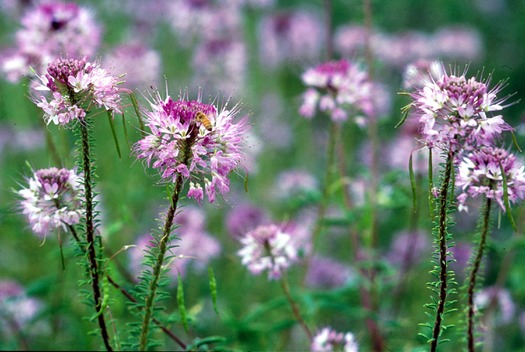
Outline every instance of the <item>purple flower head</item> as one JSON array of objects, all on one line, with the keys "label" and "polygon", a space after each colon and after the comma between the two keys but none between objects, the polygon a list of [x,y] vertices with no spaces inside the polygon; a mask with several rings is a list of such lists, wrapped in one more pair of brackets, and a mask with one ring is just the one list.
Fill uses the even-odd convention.
[{"label": "purple flower head", "polygon": [[324,30],[321,24],[321,20],[316,14],[303,10],[296,11],[283,11],[264,17],[261,22],[259,28],[261,63],[268,68],[272,69],[283,63],[306,62],[314,62],[319,59],[321,52],[324,35]]},{"label": "purple flower head", "polygon": [[246,45],[243,41],[231,36],[214,38],[207,38],[199,43],[195,49],[192,61],[192,66],[195,73],[194,81],[200,86],[207,86],[219,91],[232,91],[236,89],[242,89],[246,75],[247,61]]},{"label": "purple flower head", "polygon": [[497,286],[492,286],[483,289],[474,296],[474,303],[475,307],[479,310],[485,309],[494,304],[496,304],[499,311],[498,318],[497,320],[499,324],[507,324],[511,322],[515,314],[516,309],[515,304],[508,290],[502,288]]},{"label": "purple flower head", "polygon": [[73,170],[65,169],[50,168],[36,171],[32,177],[28,179],[29,186],[18,191],[18,193],[22,198],[20,205],[22,212],[26,217],[34,233],[40,237],[44,237],[51,231],[57,228],[62,228],[66,229],[66,225],[73,225],[79,222],[82,214],[80,209],[81,205],[79,197],[79,190],[78,177]]},{"label": "purple flower head", "polygon": [[161,58],[158,52],[145,46],[142,43],[136,42],[125,43],[114,48],[111,53],[104,58],[103,62],[103,66],[107,68],[110,73],[117,77],[126,76],[125,86],[129,88],[143,88],[149,85],[156,85],[161,69]]},{"label": "purple flower head", "polygon": [[44,111],[44,118],[49,125],[51,121],[55,124],[65,126],[71,121],[84,119],[87,113],[94,106],[100,107],[120,113],[120,91],[118,87],[119,82],[117,78],[111,75],[97,63],[91,63],[83,59],[65,59],[59,58],[48,65],[47,74],[38,77],[41,83],[34,88],[37,92],[42,91],[51,93],[51,98],[44,94],[34,98],[34,103]]},{"label": "purple flower head", "polygon": [[291,236],[287,233],[283,232],[279,226],[271,224],[269,225],[262,225],[247,233],[240,241],[244,246],[237,254],[241,257],[241,261],[253,274],[258,275],[263,271],[268,270],[268,280],[276,280],[280,279],[284,271],[293,263],[297,260],[297,249],[292,245]]},{"label": "purple flower head", "polygon": [[309,266],[305,281],[309,287],[330,289],[340,287],[347,283],[351,279],[356,276],[350,267],[346,266],[339,262],[329,258],[314,256],[310,265]]},{"label": "purple flower head", "polygon": [[18,329],[24,329],[38,314],[42,309],[42,302],[34,298],[28,297],[25,292],[23,287],[13,280],[1,280],[0,285],[0,327],[4,333],[12,329],[14,325]]},{"label": "purple flower head", "polygon": [[345,333],[335,331],[328,327],[325,327],[316,334],[313,339],[311,346],[311,350],[314,352],[328,352],[333,351],[356,352],[358,351],[358,345],[353,334],[349,332]]},{"label": "purple flower head", "polygon": [[343,121],[347,120],[348,116],[346,108],[350,108],[370,114],[374,110],[373,106],[372,93],[373,84],[370,81],[366,72],[361,70],[356,64],[344,59],[337,61],[331,61],[320,64],[313,68],[308,69],[302,76],[303,82],[309,87],[303,95],[303,103],[299,111],[303,117],[312,118],[315,114],[318,107],[320,111],[328,113],[333,121]]},{"label": "purple flower head", "polygon": [[162,179],[167,182],[174,182],[179,176],[189,181],[188,197],[201,201],[206,193],[208,200],[214,202],[217,190],[223,195],[229,191],[229,173],[240,165],[243,159],[243,147],[244,137],[249,127],[246,115],[238,123],[233,122],[239,111],[239,104],[235,105],[231,110],[227,109],[227,101],[220,111],[212,104],[202,103],[200,93],[197,100],[189,100],[182,96],[177,100],[173,100],[169,95],[163,100],[158,93],[150,104],[152,109],[144,111],[146,124],[150,131],[149,135],[136,143],[134,149],[138,157],[145,160],[147,165],[158,170]]},{"label": "purple flower head", "polygon": [[429,81],[422,87],[414,91],[411,95],[414,101],[411,105],[416,110],[415,114],[422,125],[422,133],[426,144],[430,146],[436,146],[446,150],[452,148],[456,151],[466,147],[472,147],[478,145],[490,145],[501,132],[513,129],[503,120],[501,115],[491,116],[492,112],[501,110],[506,106],[501,104],[509,97],[498,98],[497,95],[504,85],[501,81],[493,88],[489,90],[490,76],[484,81],[479,81],[474,77],[466,79],[466,69],[461,75],[457,75],[454,68],[451,73],[444,73],[439,79]]},{"label": "purple flower head", "polygon": [[401,266],[403,269],[407,269],[416,264],[424,258],[426,253],[427,254],[431,252],[431,244],[427,235],[422,232],[410,232],[404,231],[398,234],[397,234],[391,245],[390,251],[387,255],[388,260],[393,264]]},{"label": "purple flower head", "polygon": [[249,230],[269,222],[269,217],[263,209],[247,203],[240,204],[233,208],[228,214],[226,220],[226,225],[229,232],[233,238],[238,239],[242,238]]},{"label": "purple flower head", "polygon": [[92,13],[86,9],[74,3],[67,3],[56,1],[43,2],[32,9],[28,10],[21,20],[23,28],[16,32],[16,49],[9,55],[2,60],[2,69],[10,81],[16,82],[23,76],[31,75],[31,68],[38,73],[43,72],[48,64],[61,55],[72,57],[93,56],[98,48],[101,36],[101,27],[95,23]]},{"label": "purple flower head", "polygon": [[506,178],[508,197],[509,201],[515,203],[525,198],[525,168],[522,161],[517,159],[515,155],[510,153],[503,149],[492,147],[482,147],[464,157],[458,168],[458,172],[456,176],[456,185],[461,191],[458,197],[458,209],[467,211],[466,201],[469,197],[474,198],[480,195],[485,195],[487,198],[495,200],[499,205],[501,209],[505,212],[504,197],[504,184],[503,180],[502,169]]}]

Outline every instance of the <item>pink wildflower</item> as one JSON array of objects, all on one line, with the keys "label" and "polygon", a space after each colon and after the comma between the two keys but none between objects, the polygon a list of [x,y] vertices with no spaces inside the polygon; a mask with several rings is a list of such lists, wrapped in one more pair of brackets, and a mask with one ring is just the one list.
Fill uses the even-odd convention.
[{"label": "pink wildflower", "polygon": [[48,124],[52,122],[58,125],[66,126],[71,121],[84,119],[88,111],[94,106],[119,112],[121,99],[117,78],[111,75],[97,63],[91,63],[83,59],[57,59],[48,66],[46,75],[39,76],[41,83],[33,89],[37,91],[51,92],[52,97],[42,95],[34,98],[34,103],[44,111],[44,118]]},{"label": "pink wildflower", "polygon": [[506,176],[507,188],[509,202],[515,203],[525,198],[525,168],[522,161],[517,159],[516,156],[500,148],[488,147],[483,147],[472,152],[462,160],[458,167],[458,172],[456,178],[456,186],[462,191],[458,197],[459,210],[467,210],[466,201],[469,197],[474,198],[480,195],[484,195],[488,198],[495,200],[503,211],[505,211],[503,181],[502,169]]},{"label": "pink wildflower", "polygon": [[353,334],[349,332],[345,333],[335,331],[328,327],[325,327],[314,336],[311,346],[311,350],[315,352],[328,352],[335,351],[354,352],[358,352],[358,345]]},{"label": "pink wildflower", "polygon": [[311,118],[315,113],[317,107],[322,111],[327,112],[333,121],[344,121],[348,118],[346,109],[351,108],[368,113],[373,109],[372,91],[373,85],[369,80],[367,73],[351,62],[345,59],[337,61],[331,61],[323,63],[313,68],[308,69],[302,76],[303,82],[309,87],[303,96],[303,104],[300,108],[300,113],[307,118]]},{"label": "pink wildflower", "polygon": [[73,225],[79,222],[81,217],[78,177],[74,171],[66,169],[49,168],[39,170],[34,173],[33,177],[28,179],[29,184],[28,188],[21,189],[18,194],[23,198],[20,203],[22,212],[26,217],[34,233],[40,237],[44,237],[51,231],[58,228],[62,228],[66,229],[66,225]]},{"label": "pink wildflower", "polygon": [[38,73],[42,73],[50,62],[61,55],[72,57],[94,56],[100,42],[101,28],[94,20],[93,15],[90,11],[71,2],[48,1],[42,3],[27,11],[21,20],[22,28],[16,34],[16,49],[2,59],[1,68],[7,76],[8,80],[15,82],[19,81],[21,76],[31,76],[31,68]]},{"label": "pink wildflower", "polygon": [[[197,100],[188,100],[182,96],[176,102],[169,95],[163,100],[158,93],[150,104],[152,109],[145,111],[145,122],[150,131],[149,135],[136,143],[134,149],[138,157],[145,160],[147,165],[157,169],[163,181],[174,182],[179,175],[190,182],[188,197],[201,201],[205,192],[210,202],[214,202],[217,189],[222,195],[229,191],[229,173],[241,164],[243,157],[242,148],[245,134],[248,130],[247,115],[237,123],[233,122],[239,111],[239,105],[235,105],[231,110],[227,109],[227,104],[219,111],[214,104],[202,104],[200,94]],[[203,113],[210,124],[205,124],[196,118],[197,113]]]},{"label": "pink wildflower", "polygon": [[244,246],[237,254],[241,257],[241,261],[253,274],[258,275],[263,271],[268,270],[268,279],[272,280],[276,280],[280,279],[284,271],[293,263],[297,260],[297,249],[292,245],[291,236],[287,233],[283,232],[279,226],[271,224],[269,225],[262,225],[247,233],[240,241]]}]

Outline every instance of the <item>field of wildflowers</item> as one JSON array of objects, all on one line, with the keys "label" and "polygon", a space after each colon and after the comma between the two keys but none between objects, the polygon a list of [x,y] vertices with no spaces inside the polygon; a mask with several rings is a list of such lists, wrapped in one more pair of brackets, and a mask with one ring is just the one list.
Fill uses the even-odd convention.
[{"label": "field of wildflowers", "polygon": [[298,1],[256,0],[110,0],[74,2],[3,0],[0,11],[0,350],[360,351],[525,351],[525,180],[523,84],[525,77],[525,3],[511,0],[425,1],[336,0]]}]

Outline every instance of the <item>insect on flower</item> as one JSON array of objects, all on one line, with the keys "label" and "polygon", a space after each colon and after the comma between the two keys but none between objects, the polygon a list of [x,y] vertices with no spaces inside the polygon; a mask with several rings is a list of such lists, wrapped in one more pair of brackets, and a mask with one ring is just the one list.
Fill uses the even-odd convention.
[{"label": "insect on flower", "polygon": [[205,127],[208,131],[212,131],[212,124],[206,115],[206,114],[201,111],[198,111],[195,116],[195,120],[200,123],[201,123],[201,125]]}]

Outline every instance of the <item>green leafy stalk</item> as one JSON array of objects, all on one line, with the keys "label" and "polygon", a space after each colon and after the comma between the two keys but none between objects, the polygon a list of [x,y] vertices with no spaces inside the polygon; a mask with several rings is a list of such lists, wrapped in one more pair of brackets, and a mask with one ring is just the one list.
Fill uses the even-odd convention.
[{"label": "green leafy stalk", "polygon": [[313,336],[305,321],[304,320],[296,303],[291,295],[288,283],[286,278],[283,274],[283,276],[280,281],[282,289],[292,309],[292,311],[296,319],[302,328],[305,332],[309,339],[309,341],[313,341]]},{"label": "green leafy stalk", "polygon": [[[89,268],[89,273],[91,277],[91,281],[96,312],[101,310],[102,300],[99,283],[99,271],[97,258],[95,237],[93,193],[92,184],[92,172],[89,130],[89,125],[87,120],[80,123],[82,158],[83,175],[85,208],[85,232],[87,245]],[[97,318],[102,338],[105,346],[108,351],[113,351],[109,341],[109,336],[105,321],[104,314],[100,314]]]},{"label": "green leafy stalk", "polygon": [[[160,240],[155,266],[153,268],[152,279],[149,286],[149,293],[146,299],[144,310],[144,314],[139,343],[139,349],[142,351],[146,350],[148,339],[149,326],[152,316],[153,305],[157,291],[159,281],[163,264],[167,250],[169,246],[169,242],[171,231],[174,221],[174,216],[176,212],[177,206],[184,179],[178,173],[175,184],[175,187],[167,214],[163,230],[162,236]],[[190,159],[188,153],[186,159]]]},{"label": "green leafy stalk", "polygon": [[443,176],[443,181],[439,195],[439,208],[438,231],[439,268],[439,299],[437,303],[435,319],[431,342],[431,352],[436,352],[442,327],[442,322],[445,311],[445,306],[447,295],[448,274],[447,269],[447,245],[446,241],[447,237],[447,223],[448,219],[447,215],[449,196],[448,196],[451,180],[454,155],[453,151],[449,151]]},{"label": "green leafy stalk", "polygon": [[467,330],[468,348],[469,352],[475,352],[474,335],[474,293],[476,285],[477,276],[481,263],[484,252],[489,226],[490,213],[492,202],[492,198],[486,198],[486,205],[483,212],[481,232],[479,241],[472,267],[469,275],[468,294]]}]

